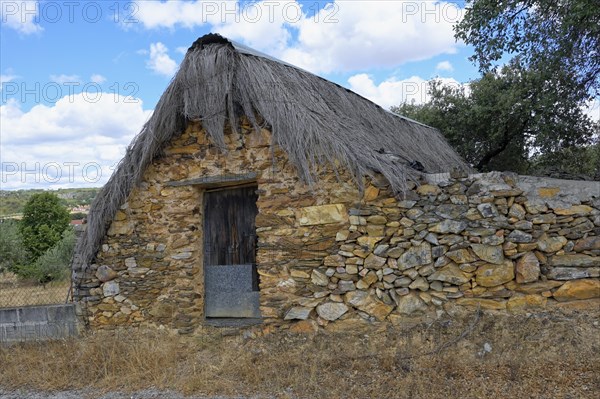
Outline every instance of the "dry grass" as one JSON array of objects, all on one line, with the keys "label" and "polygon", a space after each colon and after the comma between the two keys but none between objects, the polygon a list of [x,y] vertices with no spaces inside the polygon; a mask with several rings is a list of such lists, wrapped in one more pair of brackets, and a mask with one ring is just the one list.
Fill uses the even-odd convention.
[{"label": "dry grass", "polygon": [[55,282],[51,282],[45,285],[42,285],[34,282],[21,280],[12,273],[2,273],[0,276],[0,308],[10,307],[64,303],[67,297],[70,286],[70,280]]},{"label": "dry grass", "polygon": [[[600,332],[596,315],[547,313],[535,316],[483,316],[464,339],[456,340],[471,324],[473,319],[438,320],[434,323],[351,333],[298,335],[282,332],[250,338],[241,333],[227,335],[231,330],[206,330],[204,334],[193,337],[182,337],[158,331],[98,332],[80,339],[40,344],[22,344],[0,349],[0,387],[11,389],[57,390],[91,388],[95,392],[119,390],[127,392],[146,388],[171,389],[187,394],[252,395],[285,398],[486,398],[522,397],[543,398],[595,398],[600,389]],[[492,352],[482,350],[487,342]],[[454,343],[438,351],[447,342]]]}]

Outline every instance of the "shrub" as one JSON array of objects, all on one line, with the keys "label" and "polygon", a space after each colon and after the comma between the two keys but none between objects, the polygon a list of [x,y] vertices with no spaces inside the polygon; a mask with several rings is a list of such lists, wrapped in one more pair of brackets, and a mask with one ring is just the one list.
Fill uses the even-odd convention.
[{"label": "shrub", "polygon": [[14,220],[0,220],[0,273],[7,271],[15,272],[25,262],[26,256],[25,250],[23,246],[21,237],[19,233],[18,222]]},{"label": "shrub", "polygon": [[20,267],[17,274],[24,278],[31,279],[43,284],[52,281],[63,280],[69,277],[70,263],[76,241],[75,233],[72,228],[67,228],[64,232],[61,240],[53,247],[47,251],[34,262]]}]

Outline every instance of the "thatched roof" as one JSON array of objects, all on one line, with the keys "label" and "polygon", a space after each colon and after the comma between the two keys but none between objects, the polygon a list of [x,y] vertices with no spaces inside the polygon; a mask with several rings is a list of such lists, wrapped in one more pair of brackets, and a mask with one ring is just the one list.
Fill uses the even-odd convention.
[{"label": "thatched roof", "polygon": [[74,266],[76,271],[92,261],[115,214],[152,161],[161,155],[163,149],[172,138],[182,133],[190,120],[200,120],[207,133],[217,146],[225,149],[224,128],[227,121],[236,130],[240,117],[245,116],[260,130],[259,120],[271,130],[274,142],[287,152],[301,179],[310,185],[314,181],[313,167],[335,159],[355,176],[360,186],[363,176],[379,172],[386,178],[396,192],[404,190],[407,179],[418,177],[419,172],[410,166],[420,163],[429,172],[444,172],[456,167],[467,170],[466,165],[437,130],[387,111],[355,93],[329,81],[214,34],[209,34],[198,39],[189,49],[177,73],[160,99],[151,117],[131,144],[115,172],[96,198],[91,208],[86,232],[77,245]]}]

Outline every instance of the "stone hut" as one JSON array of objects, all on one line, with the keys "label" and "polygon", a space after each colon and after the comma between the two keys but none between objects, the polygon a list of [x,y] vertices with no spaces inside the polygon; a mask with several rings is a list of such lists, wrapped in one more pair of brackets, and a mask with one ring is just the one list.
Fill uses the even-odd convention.
[{"label": "stone hut", "polygon": [[93,328],[154,325],[189,333],[204,324],[245,324],[259,322],[294,328],[342,327],[359,323],[398,322],[404,317],[449,310],[455,307],[481,307],[494,310],[539,308],[571,300],[594,301],[600,292],[600,187],[596,181],[575,189],[561,181],[539,182],[501,174],[467,176],[468,168],[437,130],[389,112],[341,86],[211,33],[197,40],[189,49],[179,70],[111,178],[92,204],[86,230],[78,242],[73,262],[73,296],[86,323]]}]

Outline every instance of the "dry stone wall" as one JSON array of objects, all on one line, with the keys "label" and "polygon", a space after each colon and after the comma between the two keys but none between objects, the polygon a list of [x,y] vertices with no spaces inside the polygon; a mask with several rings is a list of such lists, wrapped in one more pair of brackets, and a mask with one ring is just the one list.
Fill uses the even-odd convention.
[{"label": "dry stone wall", "polygon": [[433,175],[397,196],[380,176],[365,179],[362,192],[343,170],[336,173],[325,167],[315,171],[317,182],[312,188],[300,182],[285,153],[271,145],[271,134],[265,129],[259,135],[246,124],[240,133],[227,133],[227,151],[222,152],[209,142],[199,124],[193,124],[165,150],[165,155],[148,169],[141,186],[134,190],[113,221],[95,263],[89,267],[76,296],[90,325],[96,329],[122,325],[162,325],[188,334],[203,323],[202,227],[203,223],[202,189],[193,185],[171,186],[170,182],[180,182],[201,177],[257,173],[258,198],[256,223],[258,239],[257,266],[260,277],[260,310],[265,323],[300,330],[326,328],[352,328],[357,323],[400,322],[408,317],[478,308],[496,311],[533,311],[567,303],[599,306],[600,290],[600,183],[538,179],[498,173],[468,176]]}]

